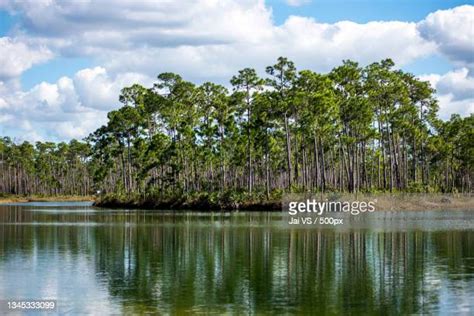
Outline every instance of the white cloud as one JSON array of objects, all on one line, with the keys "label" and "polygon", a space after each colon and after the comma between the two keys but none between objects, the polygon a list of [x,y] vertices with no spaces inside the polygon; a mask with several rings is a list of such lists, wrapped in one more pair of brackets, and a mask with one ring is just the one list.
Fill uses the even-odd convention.
[{"label": "white cloud", "polygon": [[449,119],[450,115],[456,113],[465,116],[469,115],[474,112],[474,78],[470,76],[467,68],[462,68],[460,69],[454,70],[442,75],[436,74],[423,75],[419,78],[430,82],[432,86],[436,89],[440,107],[439,114],[442,119]]},{"label": "white cloud", "polygon": [[153,76],[161,72],[170,71],[183,74],[186,79],[198,82],[209,80],[225,83],[240,69],[247,67],[255,67],[262,75],[265,67],[275,62],[279,56],[287,56],[295,62],[299,69],[311,69],[319,71],[328,71],[345,59],[352,59],[366,64],[389,57],[393,58],[397,64],[402,65],[433,53],[435,46],[421,38],[417,32],[415,23],[391,22],[374,22],[363,24],[345,21],[332,24],[320,23],[310,18],[291,16],[281,26],[273,26],[266,31],[264,40],[250,43],[242,40],[226,44],[194,46],[190,45],[174,47],[151,47],[122,52],[107,52],[102,60],[104,67],[112,72],[121,71],[124,67]]},{"label": "white cloud", "polygon": [[117,107],[118,99],[121,89],[126,86],[138,82],[148,86],[152,85],[152,79],[144,75],[136,73],[121,73],[114,78],[110,78],[105,68],[101,67],[94,67],[96,68],[79,70],[74,77],[74,87],[80,98],[81,102],[91,108],[102,110],[110,110]]},{"label": "white cloud", "polygon": [[265,33],[272,26],[271,11],[266,8],[262,0],[243,0],[239,1],[227,0],[220,1],[212,0],[159,1],[155,2],[146,0],[140,1],[123,0],[119,1],[106,0],[102,1],[68,1],[64,2],[48,1],[31,1],[24,0],[11,2],[7,8],[13,11],[23,12],[23,24],[28,30],[36,35],[36,40],[43,43],[47,42],[64,52],[71,54],[95,54],[102,51],[123,51],[137,48],[152,47],[174,47],[182,45],[201,46],[199,45],[223,44],[243,39],[247,42],[262,40]]},{"label": "white cloud", "polygon": [[299,6],[305,5],[311,3],[311,0],[285,0],[286,3],[290,6],[298,7]]},{"label": "white cloud", "polygon": [[439,103],[439,116],[445,120],[449,119],[452,114],[458,114],[464,117],[474,113],[474,98],[459,100],[454,99],[450,93],[445,95],[439,95],[438,99]]},{"label": "white cloud", "polygon": [[474,70],[474,6],[464,5],[448,10],[440,10],[430,14],[422,21],[418,25],[418,29],[422,37],[437,44],[439,51],[456,63],[460,65],[469,67]]},{"label": "white cloud", "polygon": [[[362,24],[345,21],[331,24],[321,23],[311,18],[291,16],[281,25],[275,25],[270,7],[265,5],[263,0],[195,0],[173,1],[123,0],[83,1],[55,1],[20,0],[6,2],[2,5],[12,12],[21,12],[20,18],[21,24],[16,34],[19,39],[40,45],[46,45],[60,55],[90,56],[110,72],[140,72],[153,76],[164,70],[181,72],[192,79],[210,80],[218,77],[225,81],[241,67],[250,66],[262,69],[280,55],[289,56],[301,67],[324,71],[334,66],[344,59],[354,59],[366,64],[389,56],[401,65],[412,62],[418,58],[433,54],[437,49],[457,61],[461,60],[469,63],[473,56],[472,26],[473,6],[462,6],[449,10],[437,11],[418,23],[411,23],[392,21],[376,21]],[[308,0],[287,0],[293,4],[302,4]]]},{"label": "white cloud", "polygon": [[56,83],[49,83],[43,82],[26,91],[18,91],[0,97],[0,134],[13,134],[21,139],[38,140],[67,140],[71,138],[82,138],[106,122],[107,111],[118,107],[118,98],[121,88],[135,83],[139,83],[149,86],[152,82],[151,78],[133,73],[125,73],[114,76],[110,76],[104,68],[97,67],[84,69],[76,73],[73,78],[65,77],[60,78]]},{"label": "white cloud", "polygon": [[62,55],[90,55],[112,72],[140,72],[153,76],[164,70],[180,72],[189,77],[200,81],[218,78],[225,81],[240,68],[250,66],[262,69],[281,55],[290,57],[301,67],[310,67],[317,70],[327,70],[339,63],[343,59],[353,59],[366,63],[389,57],[402,64],[433,53],[435,45],[421,37],[415,23],[393,22],[373,22],[361,24],[346,21],[332,24],[320,23],[311,18],[290,16],[283,25],[274,25],[271,7],[265,6],[264,0],[205,0],[177,2],[169,1],[158,2],[122,0],[118,1],[69,1],[65,2],[47,1],[22,1],[10,2],[9,9],[23,12],[23,24],[33,36],[19,33],[20,38],[26,37],[30,41],[50,47]]},{"label": "white cloud", "polygon": [[44,47],[32,47],[25,43],[9,37],[0,37],[0,81],[6,81],[19,76],[26,70],[34,65],[48,60],[53,57],[52,51]]},{"label": "white cloud", "polygon": [[469,76],[469,72],[467,68],[462,68],[457,70],[449,72],[441,77],[440,78],[436,85],[437,91],[441,94],[446,94],[451,93],[456,100],[468,99],[469,98],[474,98],[474,77]]}]

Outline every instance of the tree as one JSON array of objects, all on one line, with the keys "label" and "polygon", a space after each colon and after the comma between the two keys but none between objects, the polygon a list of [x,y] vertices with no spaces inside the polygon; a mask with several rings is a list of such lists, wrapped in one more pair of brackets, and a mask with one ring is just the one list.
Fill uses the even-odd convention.
[{"label": "tree", "polygon": [[251,135],[252,125],[252,101],[253,94],[260,90],[263,84],[263,80],[258,77],[256,71],[250,68],[246,68],[239,71],[238,75],[231,78],[230,82],[234,86],[234,90],[240,92],[245,105],[245,110],[247,118],[246,124],[247,134],[247,155],[248,189],[249,193],[252,193],[253,187],[253,178],[252,155],[252,145],[253,143]]},{"label": "tree", "polygon": [[288,190],[291,192],[293,181],[291,146],[291,140],[290,121],[292,117],[294,108],[293,108],[291,91],[296,79],[296,69],[293,62],[284,57],[279,57],[276,64],[272,66],[268,66],[266,69],[267,74],[271,76],[267,81],[267,85],[273,89],[273,93],[272,96],[276,111],[282,115],[286,137],[287,165]]}]

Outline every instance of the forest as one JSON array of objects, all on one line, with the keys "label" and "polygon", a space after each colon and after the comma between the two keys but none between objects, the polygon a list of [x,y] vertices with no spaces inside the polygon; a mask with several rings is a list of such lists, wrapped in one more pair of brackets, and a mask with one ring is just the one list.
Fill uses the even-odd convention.
[{"label": "forest", "polygon": [[187,196],[195,194],[222,196],[239,195],[264,199],[273,199],[286,192],[471,192],[474,168],[474,115],[463,118],[455,114],[445,122],[438,117],[438,104],[433,87],[413,75],[396,68],[393,61],[388,59],[362,67],[356,62],[347,60],[324,75],[308,70],[298,71],[292,61],[280,56],[274,65],[266,67],[263,79],[254,69],[244,68],[231,78],[229,88],[210,82],[196,85],[173,73],[161,73],[151,88],[136,84],[123,88],[118,99],[122,107],[108,113],[108,122],[81,141],[72,140],[68,143],[38,142],[34,144],[27,142],[17,143],[6,137],[0,139],[0,193],[23,195],[89,195],[99,193],[130,197],[134,196],[159,198]]}]

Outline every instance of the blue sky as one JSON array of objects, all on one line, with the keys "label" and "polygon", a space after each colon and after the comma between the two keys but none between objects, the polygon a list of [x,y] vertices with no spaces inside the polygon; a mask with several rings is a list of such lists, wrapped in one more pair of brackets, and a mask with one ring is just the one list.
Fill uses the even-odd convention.
[{"label": "blue sky", "polygon": [[343,20],[348,20],[360,23],[382,20],[386,21],[395,20],[399,21],[416,22],[426,17],[430,13],[442,9],[447,9],[469,3],[465,1],[441,0],[314,0],[299,6],[289,6],[285,0],[272,0],[267,2],[273,9],[275,19],[277,23],[283,23],[286,18],[290,15],[297,15],[310,16],[321,22],[332,23]]},{"label": "blue sky", "polygon": [[149,86],[159,72],[170,71],[180,73],[187,79],[199,84],[205,81],[213,81],[227,85],[230,77],[243,67],[254,67],[260,73],[280,55],[293,59],[298,67],[324,72],[339,64],[342,59],[354,59],[363,65],[389,57],[394,59],[397,66],[430,81],[438,91],[441,116],[445,118],[454,113],[468,115],[474,111],[474,79],[473,6],[466,5],[467,1],[389,0],[207,0],[163,2],[154,2],[146,0],[104,0],[96,2],[46,2],[30,0],[14,1],[0,1],[0,108],[0,133],[26,139],[46,140],[64,140],[83,137],[105,122],[107,111],[118,107],[117,97],[122,87],[136,82]]}]

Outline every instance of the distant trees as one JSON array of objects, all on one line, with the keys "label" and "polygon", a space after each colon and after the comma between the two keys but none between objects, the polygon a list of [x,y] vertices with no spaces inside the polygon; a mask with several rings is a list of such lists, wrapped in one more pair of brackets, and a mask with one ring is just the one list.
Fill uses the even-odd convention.
[{"label": "distant trees", "polygon": [[8,137],[0,141],[0,191],[19,194],[88,194],[96,190],[126,194],[180,195],[195,192],[221,192],[238,191],[269,198],[274,191],[349,191],[471,192],[474,167],[474,115],[464,118],[454,114],[449,121],[441,121],[437,116],[438,105],[432,87],[411,74],[394,69],[394,62],[388,59],[363,67],[352,61],[345,61],[326,75],[307,70],[299,71],[289,59],[280,57],[275,65],[266,68],[267,78],[259,78],[255,69],[245,68],[231,78],[232,91],[210,82],[197,86],[174,73],[161,73],[153,87],[147,88],[136,84],[123,89],[119,99],[123,106],[108,114],[108,123],[89,135],[84,142],[15,144]]},{"label": "distant trees", "polygon": [[84,195],[91,194],[93,187],[91,175],[90,146],[86,143],[73,140],[68,143],[64,143],[38,142],[34,145],[28,142],[16,144],[8,137],[4,137],[0,142],[0,193],[29,195],[33,194],[52,195]]}]

